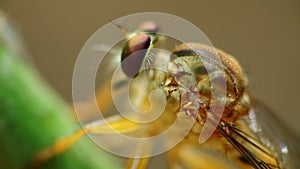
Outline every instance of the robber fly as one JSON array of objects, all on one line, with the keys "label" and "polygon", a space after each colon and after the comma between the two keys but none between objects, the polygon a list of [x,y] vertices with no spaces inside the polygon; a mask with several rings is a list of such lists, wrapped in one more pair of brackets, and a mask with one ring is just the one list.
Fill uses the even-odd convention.
[{"label": "robber fly", "polygon": [[[250,94],[248,87],[248,80],[237,60],[223,51],[200,43],[188,43],[172,42],[159,33],[158,26],[152,22],[147,22],[140,25],[136,31],[128,33],[120,25],[127,39],[121,43],[120,53],[114,56],[121,64],[121,68],[125,76],[114,87],[119,90],[127,79],[131,79],[130,92],[133,104],[141,109],[147,109],[150,105],[147,95],[154,89],[158,89],[165,94],[166,106],[160,117],[152,122],[142,125],[128,120],[119,115],[113,115],[107,118],[108,124],[98,121],[89,122],[83,129],[74,135],[57,142],[51,149],[57,149],[56,153],[45,155],[45,150],[37,155],[36,161],[44,161],[65,151],[79,138],[85,133],[102,134],[107,134],[111,132],[111,128],[121,133],[137,133],[145,137],[155,136],[164,131],[178,118],[193,119],[192,129],[183,137],[181,142],[167,152],[168,166],[173,169],[182,168],[204,168],[271,169],[300,168],[297,160],[293,161],[299,153],[299,147],[290,140],[286,140],[285,131],[276,125],[273,116],[268,109],[257,104]],[[210,111],[212,99],[212,81],[216,82],[218,88],[219,75],[212,71],[213,76],[209,76],[208,66],[223,70],[223,77],[225,78],[226,92],[221,120],[215,121],[215,115]],[[146,168],[150,157],[146,155],[142,157],[136,156],[129,158],[125,168],[131,168],[142,169]],[[98,93],[98,102],[100,108],[109,112],[113,107],[112,103],[103,100],[103,94],[110,90],[104,83]],[[199,143],[199,135],[205,124],[209,127],[215,126],[213,133],[204,143]],[[172,52],[168,55],[155,52],[152,48],[162,46],[167,43],[174,43]],[[139,147],[141,152],[147,153],[151,147]],[[164,71],[157,69],[151,69],[157,65],[163,67]],[[107,63],[110,63],[111,57],[107,58]],[[112,100],[110,95],[104,99]],[[204,57],[207,63],[202,62]],[[173,140],[172,135],[168,139]]]}]

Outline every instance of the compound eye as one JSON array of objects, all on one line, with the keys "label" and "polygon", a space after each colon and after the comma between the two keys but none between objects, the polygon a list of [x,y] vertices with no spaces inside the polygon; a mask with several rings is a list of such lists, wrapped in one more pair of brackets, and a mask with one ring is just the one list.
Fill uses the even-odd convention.
[{"label": "compound eye", "polygon": [[141,67],[143,61],[146,55],[151,43],[151,39],[148,34],[142,33],[140,34],[138,34],[129,40],[123,49],[121,59],[121,65],[124,72],[128,77],[134,77],[138,74]]},{"label": "compound eye", "polygon": [[143,22],[139,27],[140,30],[148,32],[152,32],[154,33],[158,32],[158,26],[155,22],[151,21],[146,21],[148,22]]},{"label": "compound eye", "polygon": [[129,49],[132,53],[137,51],[149,48],[151,39],[150,38],[148,35],[143,33],[144,34],[139,34],[133,37],[129,42]]}]

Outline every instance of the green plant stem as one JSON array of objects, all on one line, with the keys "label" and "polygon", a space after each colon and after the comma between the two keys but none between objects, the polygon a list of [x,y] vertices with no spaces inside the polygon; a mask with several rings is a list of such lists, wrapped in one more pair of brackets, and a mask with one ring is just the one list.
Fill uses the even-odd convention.
[{"label": "green plant stem", "polygon": [[[41,79],[36,70],[6,49],[0,41],[0,168],[7,169],[21,169],[29,163],[39,150],[49,146],[59,138],[70,135],[80,129],[79,125],[74,119],[70,113],[67,104]],[[46,168],[57,169],[61,168],[66,169],[82,169],[119,168],[111,159],[109,155],[101,150],[88,139],[85,136],[68,151],[46,162],[40,168]]]}]

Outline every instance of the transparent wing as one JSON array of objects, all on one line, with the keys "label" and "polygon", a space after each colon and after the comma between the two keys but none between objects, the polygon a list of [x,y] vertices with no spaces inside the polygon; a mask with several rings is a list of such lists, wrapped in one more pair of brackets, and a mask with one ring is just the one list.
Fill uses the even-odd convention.
[{"label": "transparent wing", "polygon": [[293,169],[296,168],[300,168],[299,160],[300,154],[299,139],[297,138],[291,133],[289,131],[276,117],[274,113],[262,103],[256,101],[256,103],[252,110],[248,113],[250,114],[244,118],[245,122],[256,136],[258,142],[259,142],[267,148],[274,152],[274,156],[277,158],[277,162],[280,166],[278,167],[285,168],[289,168]]}]

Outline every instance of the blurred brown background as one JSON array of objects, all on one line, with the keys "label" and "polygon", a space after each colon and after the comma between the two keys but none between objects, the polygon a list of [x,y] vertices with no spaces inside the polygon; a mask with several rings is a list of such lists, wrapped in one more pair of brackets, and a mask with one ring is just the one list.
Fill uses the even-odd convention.
[{"label": "blurred brown background", "polygon": [[244,67],[249,76],[252,90],[257,98],[263,101],[276,112],[291,129],[300,137],[300,98],[300,81],[299,77],[300,69],[300,56],[298,51],[300,47],[300,0],[274,0],[264,1],[258,0],[248,1],[230,0],[196,1],[186,0],[182,1],[136,0],[85,1],[73,0],[58,0],[46,1],[28,0],[24,1],[14,0],[0,0],[0,8],[8,13],[17,22],[25,40],[28,49],[32,56],[34,63],[49,82],[66,100],[71,101],[71,84],[73,67],[80,50],[87,39],[98,29],[109,21],[131,13],[151,11],[170,13],[186,19],[199,27],[209,37],[213,44],[237,57]]}]

